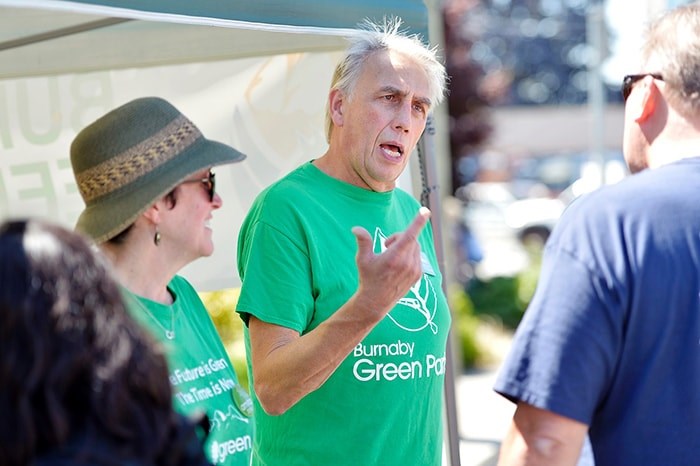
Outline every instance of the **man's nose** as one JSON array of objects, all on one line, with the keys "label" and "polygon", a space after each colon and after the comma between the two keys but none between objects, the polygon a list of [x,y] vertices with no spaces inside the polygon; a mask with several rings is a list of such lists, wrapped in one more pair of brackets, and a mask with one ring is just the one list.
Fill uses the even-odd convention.
[{"label": "man's nose", "polygon": [[412,106],[410,102],[402,104],[398,107],[395,116],[394,128],[404,132],[408,132],[410,130],[412,122]]}]

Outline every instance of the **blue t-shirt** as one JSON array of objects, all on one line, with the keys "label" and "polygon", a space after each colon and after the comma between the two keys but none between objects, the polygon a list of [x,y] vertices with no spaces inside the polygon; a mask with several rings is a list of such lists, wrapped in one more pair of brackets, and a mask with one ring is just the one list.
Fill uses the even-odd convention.
[{"label": "blue t-shirt", "polygon": [[640,173],[617,184],[592,193],[574,202],[565,212],[547,244],[537,291],[516,333],[513,345],[495,384],[495,390],[505,396],[589,424],[596,466],[697,465],[700,457],[700,395],[700,239],[700,158],[691,158]]}]

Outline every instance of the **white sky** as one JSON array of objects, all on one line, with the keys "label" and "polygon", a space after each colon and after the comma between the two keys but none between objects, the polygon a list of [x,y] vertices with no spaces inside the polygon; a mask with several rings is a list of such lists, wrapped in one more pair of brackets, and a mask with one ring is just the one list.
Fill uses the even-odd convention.
[{"label": "white sky", "polygon": [[605,19],[614,36],[610,37],[611,55],[603,64],[603,73],[605,81],[618,84],[624,75],[639,72],[638,57],[643,34],[650,19],[662,11],[662,10],[691,2],[687,0],[605,0]]},{"label": "white sky", "polygon": [[619,82],[623,75],[639,72],[638,57],[643,33],[650,18],[648,11],[641,0],[606,0],[604,13],[606,22],[611,32],[610,42],[611,54],[603,64],[603,74],[605,81],[613,83]]}]

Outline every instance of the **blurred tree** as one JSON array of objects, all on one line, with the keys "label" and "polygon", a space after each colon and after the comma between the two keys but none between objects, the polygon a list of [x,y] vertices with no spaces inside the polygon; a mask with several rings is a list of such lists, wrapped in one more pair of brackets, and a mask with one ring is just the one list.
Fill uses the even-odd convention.
[{"label": "blurred tree", "polygon": [[[471,59],[484,69],[487,75],[494,73],[504,73],[511,77],[506,90],[492,103],[500,105],[537,105],[586,104],[588,91],[588,66],[594,52],[586,42],[587,17],[592,4],[601,4],[604,0],[470,0],[469,15],[464,15],[459,25],[473,36]],[[610,102],[620,102],[618,80],[605,86],[606,100]]]},{"label": "blurred tree", "polygon": [[487,75],[480,64],[472,60],[470,56],[474,41],[463,26],[466,15],[480,2],[476,0],[446,0],[443,4],[443,14],[445,45],[445,63],[450,82],[447,102],[448,106],[452,169],[451,193],[454,193],[465,181],[460,168],[465,157],[473,156],[481,145],[486,142],[492,131],[488,108],[491,102],[503,94],[510,82],[501,74]]},{"label": "blurred tree", "polygon": [[[489,106],[582,105],[587,102],[589,61],[593,52],[586,42],[586,29],[587,15],[591,5],[600,3],[604,0],[444,0],[443,13],[446,67],[451,80],[448,100],[452,157],[452,192],[473,179],[475,165],[464,160],[475,156],[492,133]],[[609,102],[620,102],[619,88],[616,82],[605,86],[605,99]]]},{"label": "blurred tree", "polygon": [[249,389],[249,380],[247,371],[245,347],[243,332],[243,324],[235,309],[241,288],[231,288],[207,292],[199,292],[199,296],[207,309],[221,338],[241,385],[247,390]]}]

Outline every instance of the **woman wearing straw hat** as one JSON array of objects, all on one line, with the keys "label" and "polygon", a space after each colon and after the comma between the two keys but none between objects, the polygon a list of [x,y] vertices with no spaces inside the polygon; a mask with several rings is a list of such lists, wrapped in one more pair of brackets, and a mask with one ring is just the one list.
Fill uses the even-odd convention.
[{"label": "woman wearing straw hat", "polygon": [[177,273],[188,263],[213,253],[212,233],[209,223],[213,211],[222,206],[222,199],[215,191],[215,179],[210,167],[242,161],[246,156],[229,146],[206,139],[191,121],[165,100],[153,97],[137,99],[111,111],[82,130],[71,145],[71,163],[78,187],[86,207],[79,217],[76,228],[93,239],[112,263],[123,290],[129,310],[165,348],[176,408],[186,414],[207,412],[211,427],[207,442],[207,454],[213,463],[225,465],[248,465],[252,440],[251,405],[238,381],[220,338],[203,304],[192,286]]}]

